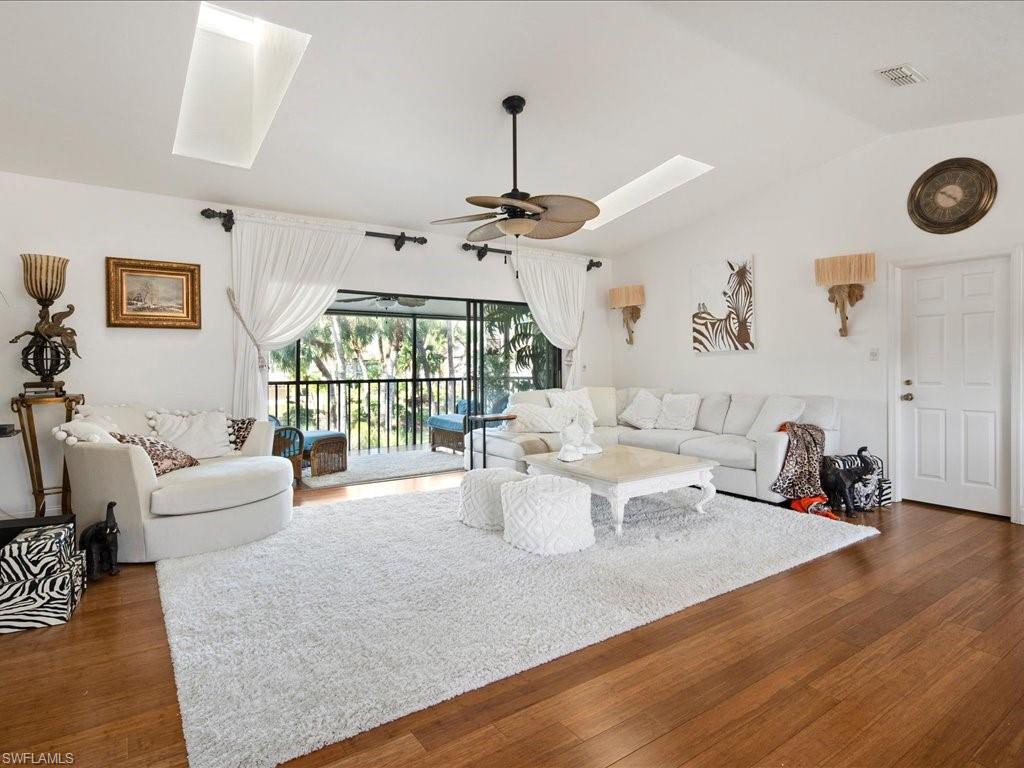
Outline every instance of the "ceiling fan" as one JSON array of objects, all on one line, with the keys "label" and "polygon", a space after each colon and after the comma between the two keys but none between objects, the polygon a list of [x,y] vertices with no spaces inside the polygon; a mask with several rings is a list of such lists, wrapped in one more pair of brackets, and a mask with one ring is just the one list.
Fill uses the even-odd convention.
[{"label": "ceiling fan", "polygon": [[397,304],[403,307],[416,308],[424,306],[427,302],[427,298],[392,295],[375,295],[373,296],[363,296],[354,298],[342,299],[337,300],[337,303],[353,303],[369,301],[376,303],[379,307],[388,308]]},{"label": "ceiling fan", "polygon": [[523,236],[534,239],[553,239],[569,235],[580,229],[585,222],[598,216],[601,210],[592,202],[581,197],[553,194],[533,196],[518,189],[517,164],[517,116],[523,111],[526,102],[522,96],[514,95],[503,99],[502,106],[512,117],[512,137],[513,181],[512,190],[499,197],[487,196],[472,196],[465,198],[468,203],[485,208],[496,209],[491,212],[473,214],[433,221],[432,224],[442,224],[492,220],[470,231],[466,238],[469,242],[481,242],[498,238],[506,235]]}]

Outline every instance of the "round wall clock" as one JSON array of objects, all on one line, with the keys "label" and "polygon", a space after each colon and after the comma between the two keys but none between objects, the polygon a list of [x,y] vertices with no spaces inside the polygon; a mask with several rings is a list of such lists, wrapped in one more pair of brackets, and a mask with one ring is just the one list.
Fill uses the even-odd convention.
[{"label": "round wall clock", "polygon": [[978,222],[990,209],[996,196],[997,184],[996,178],[990,167],[981,161],[970,158],[953,158],[932,166],[917,179],[910,192],[907,205],[910,218],[921,229],[931,233],[946,234],[963,230]]}]

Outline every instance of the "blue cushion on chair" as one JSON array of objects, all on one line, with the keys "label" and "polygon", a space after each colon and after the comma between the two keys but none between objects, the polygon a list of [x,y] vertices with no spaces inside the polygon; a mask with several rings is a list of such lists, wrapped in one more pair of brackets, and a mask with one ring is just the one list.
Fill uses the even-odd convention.
[{"label": "blue cushion on chair", "polygon": [[430,417],[427,422],[428,427],[457,432],[462,432],[464,427],[464,416],[460,414],[439,414]]},{"label": "blue cushion on chair", "polygon": [[322,439],[332,437],[340,437],[345,435],[345,432],[313,430],[303,432],[304,438],[304,451],[309,451],[315,442]]},{"label": "blue cushion on chair", "polygon": [[464,399],[460,399],[456,404],[456,413],[459,414],[464,415],[468,413],[468,400]]}]

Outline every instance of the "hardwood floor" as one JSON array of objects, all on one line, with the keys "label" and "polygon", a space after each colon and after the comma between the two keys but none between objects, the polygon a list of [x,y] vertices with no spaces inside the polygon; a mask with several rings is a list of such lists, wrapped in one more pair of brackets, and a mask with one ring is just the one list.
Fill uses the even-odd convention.
[{"label": "hardwood floor", "polygon": [[[883,535],[305,756],[288,766],[586,767],[721,766],[849,766],[860,768],[943,766],[990,768],[1024,765],[1024,528],[999,519],[906,503],[859,520],[881,528]],[[185,766],[186,760],[170,660],[153,566],[126,566],[120,576],[91,586],[74,619],[67,625],[0,637],[0,751],[74,753],[76,766]],[[300,493],[298,504],[456,486],[456,474]]]}]

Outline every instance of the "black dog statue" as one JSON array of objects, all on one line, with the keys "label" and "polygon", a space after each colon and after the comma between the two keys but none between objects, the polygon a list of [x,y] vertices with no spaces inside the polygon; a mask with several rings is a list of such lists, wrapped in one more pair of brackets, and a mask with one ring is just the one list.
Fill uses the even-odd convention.
[{"label": "black dog statue", "polygon": [[82,533],[80,539],[80,548],[86,551],[87,574],[89,581],[95,581],[103,577],[108,572],[112,575],[117,575],[119,571],[117,560],[119,531],[114,514],[115,502],[108,502],[105,520],[88,526]]},{"label": "black dog statue", "polygon": [[852,487],[860,483],[873,474],[874,468],[867,456],[869,450],[865,446],[858,449],[857,454],[860,459],[860,466],[848,468],[836,467],[830,463],[823,462],[820,475],[822,487],[827,497],[830,508],[837,513],[845,506],[846,514],[851,517],[857,516],[857,508],[854,504],[851,491]]}]

